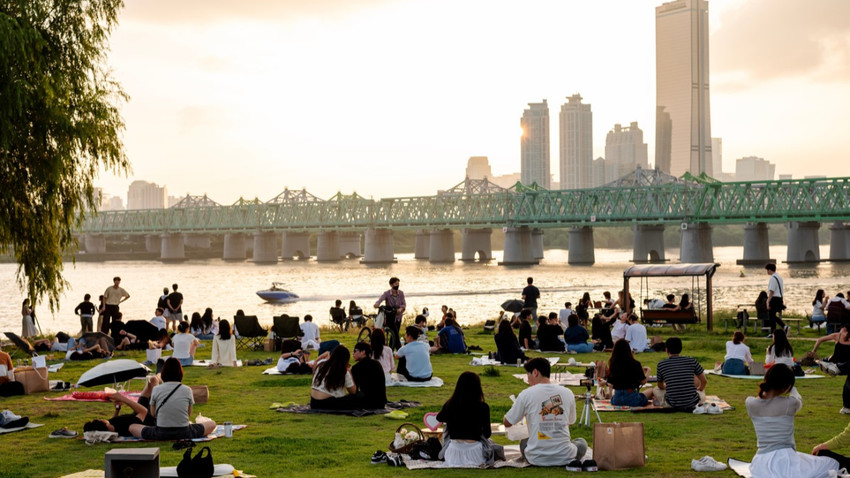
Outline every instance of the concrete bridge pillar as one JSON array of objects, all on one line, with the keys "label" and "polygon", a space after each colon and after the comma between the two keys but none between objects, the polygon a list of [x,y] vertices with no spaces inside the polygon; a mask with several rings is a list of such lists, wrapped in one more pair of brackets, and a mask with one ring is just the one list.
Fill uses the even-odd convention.
[{"label": "concrete bridge pillar", "polygon": [[211,240],[210,235],[206,234],[184,234],[184,245],[187,246],[202,249],[210,249],[211,245]]},{"label": "concrete bridge pillar", "polygon": [[569,229],[568,262],[571,265],[591,265],[595,263],[595,256],[593,234],[593,229],[589,226],[582,226],[580,227],[572,227]]},{"label": "concrete bridge pillar", "polygon": [[153,253],[157,252],[161,252],[161,239],[159,235],[147,234],[145,237],[145,244],[146,252]]},{"label": "concrete bridge pillar", "polygon": [[185,260],[184,241],[183,233],[167,233],[160,235],[161,240],[160,257],[160,261],[180,261]]},{"label": "concrete bridge pillar", "polygon": [[534,258],[538,260],[544,258],[543,235],[543,230],[536,228],[532,230],[532,242],[533,254]]},{"label": "concrete bridge pillar", "polygon": [[101,234],[86,234],[84,237],[84,243],[85,251],[90,254],[102,254],[106,253],[106,243],[105,236]]},{"label": "concrete bridge pillar", "polygon": [[356,232],[339,232],[339,252],[341,257],[362,257],[361,240],[361,234]]},{"label": "concrete bridge pillar", "polygon": [[365,250],[363,258],[360,262],[364,264],[374,264],[391,263],[396,262],[394,255],[394,246],[392,229],[382,229],[368,228],[365,234]]},{"label": "concrete bridge pillar", "polygon": [[223,260],[228,261],[243,261],[246,257],[246,236],[241,233],[229,233],[224,236],[223,253]]},{"label": "concrete bridge pillar", "polygon": [[633,263],[662,263],[666,261],[665,257],[664,240],[663,236],[665,228],[663,224],[643,225],[633,226],[634,236],[633,259]]},{"label": "concrete bridge pillar", "polygon": [[289,231],[282,234],[282,240],[281,255],[284,260],[290,260],[294,258],[301,259],[309,259],[310,257],[309,232],[299,232]]},{"label": "concrete bridge pillar", "polygon": [[435,229],[430,232],[429,249],[429,262],[434,263],[451,263],[455,261],[454,238],[452,229]]},{"label": "concrete bridge pillar", "polygon": [[534,257],[531,228],[524,226],[520,227],[508,227],[505,232],[504,249],[503,260],[497,264],[501,265],[534,265],[539,264],[539,260]]},{"label": "concrete bridge pillar", "polygon": [[322,231],[318,233],[317,242],[317,253],[316,257],[318,262],[324,262],[339,261],[341,257],[339,246],[339,235],[337,231]]},{"label": "concrete bridge pillar", "polygon": [[252,260],[256,263],[278,263],[276,233],[269,231],[265,231],[263,232],[256,232],[253,236],[253,251]]},{"label": "concrete bridge pillar", "polygon": [[415,235],[414,256],[415,259],[429,259],[430,249],[430,231],[421,229],[416,231]]},{"label": "concrete bridge pillar", "polygon": [[787,263],[807,263],[820,261],[818,233],[820,226],[820,222],[811,221],[809,222],[790,222],[786,224],[788,235]]},{"label": "concrete bridge pillar", "polygon": [[713,254],[712,236],[711,235],[712,229],[710,225],[705,223],[687,223],[683,227],[681,239],[680,262],[685,263],[709,263],[714,261]]},{"label": "concrete bridge pillar", "polygon": [[848,237],[850,233],[850,228],[841,221],[835,221],[830,227],[830,246],[829,261],[842,262],[850,260],[850,241]]},{"label": "concrete bridge pillar", "polygon": [[492,260],[492,242],[491,244],[492,229],[487,228],[479,229],[474,229],[466,228],[462,230],[462,250],[461,261],[468,262],[472,262],[476,261],[476,254],[479,262],[487,262]]},{"label": "concrete bridge pillar", "polygon": [[743,259],[736,261],[739,265],[762,265],[776,261],[770,258],[769,247],[769,236],[767,224],[762,222],[756,223],[751,222],[746,224],[745,231],[743,254]]}]

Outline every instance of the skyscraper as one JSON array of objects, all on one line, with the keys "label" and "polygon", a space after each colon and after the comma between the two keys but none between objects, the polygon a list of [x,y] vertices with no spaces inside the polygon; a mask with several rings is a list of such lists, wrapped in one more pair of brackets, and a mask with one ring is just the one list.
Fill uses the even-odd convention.
[{"label": "skyscraper", "polygon": [[560,189],[579,189],[592,187],[592,119],[591,104],[581,104],[582,97],[578,94],[568,97],[568,102],[562,105],[559,117],[560,145]]},{"label": "skyscraper", "polygon": [[647,145],[643,140],[643,131],[638,127],[637,122],[633,122],[627,127],[623,127],[619,124],[615,124],[614,128],[606,135],[605,158],[606,163],[604,183],[609,183],[633,172],[638,167],[648,169]]},{"label": "skyscraper", "polygon": [[675,176],[680,176],[688,170],[693,174],[705,173],[712,176],[709,83],[708,5],[706,0],[675,0],[656,7],[656,153],[655,166]]},{"label": "skyscraper", "polygon": [[547,101],[545,98],[542,103],[529,103],[529,109],[524,110],[521,120],[522,133],[521,144],[521,183],[529,185],[534,182],[546,189],[550,189],[550,145],[549,122],[549,111]]},{"label": "skyscraper", "polygon": [[154,183],[138,180],[131,183],[128,189],[127,209],[161,209],[167,207],[167,190],[165,186],[160,187]]}]

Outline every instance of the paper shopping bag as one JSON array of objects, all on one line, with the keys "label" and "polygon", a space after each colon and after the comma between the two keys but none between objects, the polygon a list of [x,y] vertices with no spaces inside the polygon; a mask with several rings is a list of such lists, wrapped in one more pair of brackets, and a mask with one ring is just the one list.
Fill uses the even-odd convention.
[{"label": "paper shopping bag", "polygon": [[630,423],[595,423],[593,437],[593,459],[597,462],[599,470],[619,470],[645,466],[644,424],[639,422]]},{"label": "paper shopping bag", "polygon": [[48,370],[44,368],[33,369],[32,367],[19,367],[14,370],[15,381],[20,382],[23,386],[26,394],[48,391],[49,387]]},{"label": "paper shopping bag", "polygon": [[158,349],[146,349],[146,361],[155,365],[160,358],[161,358],[162,350],[157,348]]}]

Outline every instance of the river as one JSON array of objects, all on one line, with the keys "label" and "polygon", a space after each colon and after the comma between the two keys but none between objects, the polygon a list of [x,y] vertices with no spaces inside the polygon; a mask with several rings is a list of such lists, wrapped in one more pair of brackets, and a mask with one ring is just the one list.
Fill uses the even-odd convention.
[{"label": "river", "polygon": [[[38,304],[35,310],[43,332],[69,331],[75,334],[79,329],[79,321],[72,311],[86,293],[92,294],[94,302],[112,282],[113,275],[122,276],[122,285],[132,297],[120,306],[126,320],[150,319],[163,287],[176,283],[185,297],[184,314],[211,308],[220,318],[231,318],[238,308],[257,316],[264,325],[271,324],[273,315],[313,315],[317,324],[328,324],[328,309],[335,299],[354,300],[368,312],[379,295],[388,288],[388,277],[398,276],[407,299],[408,312],[428,307],[436,318],[443,303],[455,309],[462,325],[497,317],[503,300],[517,298],[529,275],[542,292],[538,311],[556,311],[566,300],[575,303],[586,290],[597,301],[606,289],[615,294],[623,285],[622,271],[630,265],[632,251],[623,249],[597,249],[595,266],[568,266],[566,250],[546,250],[540,265],[524,267],[502,267],[494,261],[486,264],[473,263],[434,264],[413,259],[413,254],[397,254],[398,262],[390,265],[366,266],[353,259],[337,263],[285,262],[268,265],[256,265],[250,262],[232,263],[216,259],[169,264],[151,261],[113,261],[101,263],[84,262],[66,265],[64,275],[70,284],[57,311],[52,315],[46,304]],[[789,312],[811,313],[811,302],[816,290],[823,287],[829,296],[850,289],[850,264],[825,262],[817,265],[792,266],[782,263],[786,255],[786,246],[771,246],[771,256],[779,260],[777,273],[784,278]],[[738,303],[753,303],[759,291],[766,288],[767,277],[762,267],[743,268],[734,262],[743,256],[741,247],[715,247],[715,261],[722,264],[713,278],[714,308],[735,308]],[[0,264],[0,299],[4,305],[0,317],[2,331],[21,332],[20,305],[24,296],[15,283],[16,264]],[[636,301],[648,296],[661,297],[667,293],[689,293],[699,301],[696,281],[689,278],[653,279],[647,284],[635,278],[629,284]],[[269,287],[273,281],[283,282],[302,299],[292,304],[271,304],[263,302],[254,292]],[[667,257],[677,260],[679,250],[667,249]],[[822,245],[820,257],[828,257],[828,245]],[[501,251],[494,251],[495,258],[501,258]]]}]

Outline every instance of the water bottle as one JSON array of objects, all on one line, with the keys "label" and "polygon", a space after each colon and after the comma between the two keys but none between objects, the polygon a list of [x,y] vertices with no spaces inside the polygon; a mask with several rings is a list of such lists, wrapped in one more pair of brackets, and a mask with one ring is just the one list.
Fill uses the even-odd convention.
[{"label": "water bottle", "polygon": [[224,424],[224,435],[227,439],[232,437],[232,422],[230,421],[225,421]]}]

